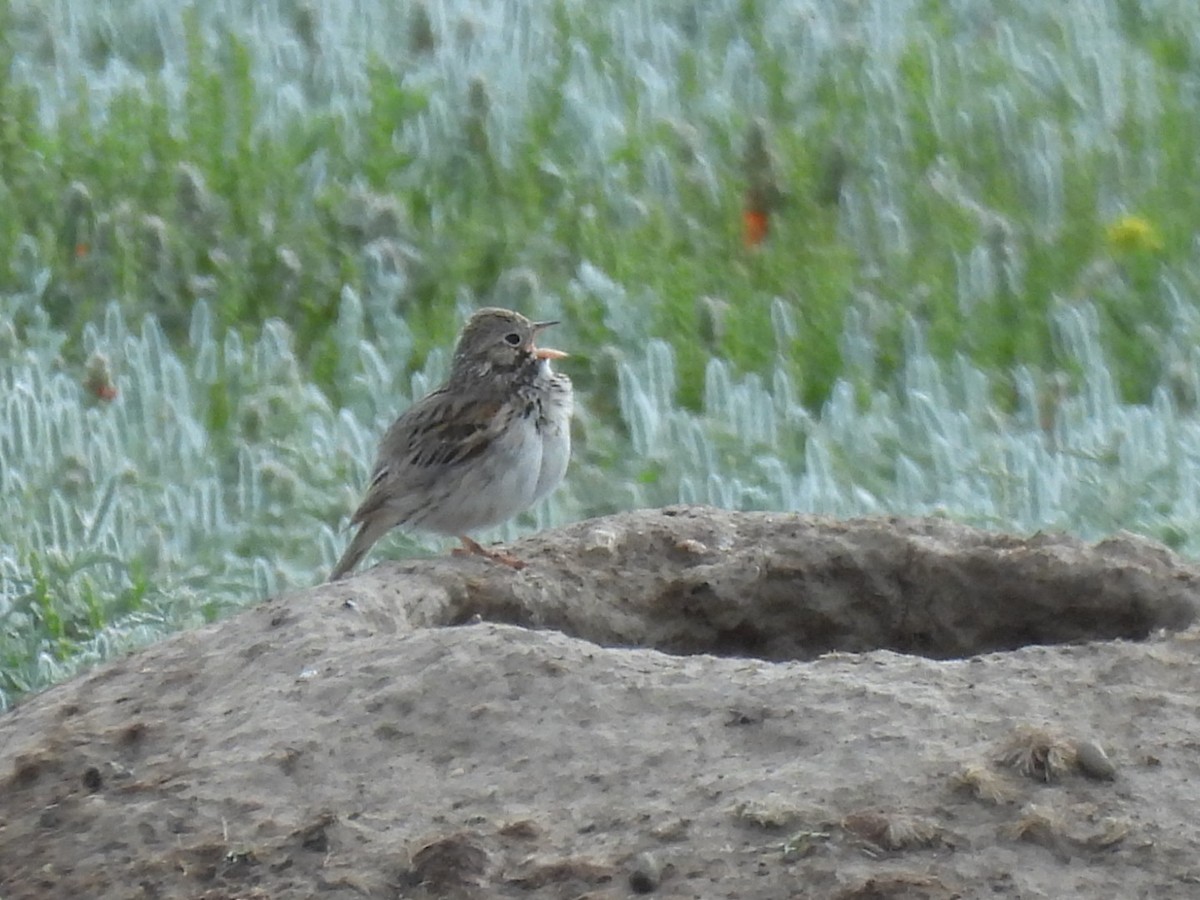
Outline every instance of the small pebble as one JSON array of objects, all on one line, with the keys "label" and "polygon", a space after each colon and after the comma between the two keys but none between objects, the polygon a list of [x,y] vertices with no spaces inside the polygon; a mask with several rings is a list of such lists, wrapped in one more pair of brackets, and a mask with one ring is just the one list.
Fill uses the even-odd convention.
[{"label": "small pebble", "polygon": [[593,527],[584,536],[582,549],[584,553],[590,556],[597,556],[610,557],[616,554],[619,541],[619,535],[611,529],[597,527]]},{"label": "small pebble", "polygon": [[1116,768],[1103,749],[1097,743],[1090,741],[1078,741],[1075,748],[1078,767],[1085,776],[1097,780],[1111,780],[1115,778]]},{"label": "small pebble", "polygon": [[637,893],[650,893],[657,889],[661,882],[662,872],[661,867],[654,855],[649,852],[642,852],[635,856],[629,877],[630,888]]}]

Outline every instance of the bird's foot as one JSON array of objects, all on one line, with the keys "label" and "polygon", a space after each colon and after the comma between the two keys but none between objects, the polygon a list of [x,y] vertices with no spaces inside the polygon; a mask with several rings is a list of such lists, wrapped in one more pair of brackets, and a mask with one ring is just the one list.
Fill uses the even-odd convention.
[{"label": "bird's foot", "polygon": [[467,536],[461,535],[459,539],[463,546],[452,550],[452,555],[457,556],[480,555],[518,571],[526,567],[525,562],[501,550],[494,550],[486,548]]}]

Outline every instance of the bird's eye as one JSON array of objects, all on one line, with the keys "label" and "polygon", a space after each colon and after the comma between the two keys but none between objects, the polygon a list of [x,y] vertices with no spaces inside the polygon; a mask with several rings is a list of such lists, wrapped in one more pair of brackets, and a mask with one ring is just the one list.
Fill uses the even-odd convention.
[{"label": "bird's eye", "polygon": [[521,343],[522,339],[520,334],[515,332],[511,332],[505,335],[504,340],[510,345],[515,347]]}]

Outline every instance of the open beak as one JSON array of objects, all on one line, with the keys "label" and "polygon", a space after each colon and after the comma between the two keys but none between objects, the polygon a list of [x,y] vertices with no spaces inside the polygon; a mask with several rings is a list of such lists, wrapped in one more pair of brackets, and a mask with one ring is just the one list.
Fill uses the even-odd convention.
[{"label": "open beak", "polygon": [[[539,359],[553,360],[567,358],[569,354],[560,350],[548,348],[540,348],[535,346],[530,348],[534,356]],[[558,321],[533,322],[532,328],[535,337],[543,329],[559,324]]]}]

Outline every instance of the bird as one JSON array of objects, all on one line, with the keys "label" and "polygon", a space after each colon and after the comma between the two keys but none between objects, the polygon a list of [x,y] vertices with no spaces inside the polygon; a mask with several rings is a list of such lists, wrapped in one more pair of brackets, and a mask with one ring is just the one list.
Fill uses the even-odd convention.
[{"label": "bird", "polygon": [[482,547],[467,534],[504,523],[551,493],[565,477],[570,455],[570,420],[575,406],[570,378],[551,369],[551,362],[568,357],[563,351],[535,346],[536,336],[559,321],[534,322],[514,311],[490,307],[477,310],[470,316],[458,338],[447,381],[404,411],[383,434],[366,494],[349,522],[359,528],[327,580],[339,580],[352,570],[382,536],[397,526],[458,537],[463,547],[457,554],[478,554],[518,570],[524,562],[503,552]]}]

